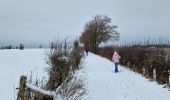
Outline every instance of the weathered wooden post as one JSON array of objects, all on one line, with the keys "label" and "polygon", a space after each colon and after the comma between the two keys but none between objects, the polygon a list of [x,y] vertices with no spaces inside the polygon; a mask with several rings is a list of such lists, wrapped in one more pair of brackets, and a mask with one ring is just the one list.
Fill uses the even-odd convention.
[{"label": "weathered wooden post", "polygon": [[170,76],[169,78],[170,74],[170,69],[168,69],[168,78],[167,82],[168,80],[168,85],[170,85],[169,82],[170,84]]},{"label": "weathered wooden post", "polygon": [[19,86],[18,90],[19,89],[17,96],[17,99],[15,100],[53,100],[53,96],[47,93],[43,93],[42,91],[46,91],[41,89],[42,90],[37,90],[37,89],[33,87],[35,86],[31,87],[33,86],[31,85],[26,84],[27,80],[27,77],[22,75],[20,78],[20,82]]},{"label": "weathered wooden post", "polygon": [[144,77],[146,74],[145,67],[142,68],[143,73]]},{"label": "weathered wooden post", "polygon": [[127,62],[127,68],[130,69],[130,62]]},{"label": "weathered wooden post", "polygon": [[25,94],[26,92],[25,100],[31,100],[32,96],[31,98],[31,89],[29,88],[27,88]]},{"label": "weathered wooden post", "polygon": [[20,82],[18,95],[17,96],[17,100],[25,100],[25,91],[26,85],[27,77],[22,75],[20,78]]},{"label": "weathered wooden post", "polygon": [[153,79],[156,80],[156,69],[154,67],[153,72]]}]

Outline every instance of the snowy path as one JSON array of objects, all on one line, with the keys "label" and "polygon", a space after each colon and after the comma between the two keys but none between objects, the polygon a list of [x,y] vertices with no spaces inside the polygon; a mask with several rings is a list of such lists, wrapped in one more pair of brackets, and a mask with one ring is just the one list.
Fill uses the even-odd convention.
[{"label": "snowy path", "polygon": [[129,70],[119,66],[120,72],[118,73],[112,73],[113,67],[113,63],[110,61],[106,59],[95,55],[91,53],[86,57],[84,63],[85,68],[85,72],[87,73],[86,80],[88,95],[88,96],[87,100],[170,100],[170,91],[167,91],[169,90],[164,88],[160,85],[159,85],[155,82],[151,82],[146,79],[140,75],[130,71]]}]

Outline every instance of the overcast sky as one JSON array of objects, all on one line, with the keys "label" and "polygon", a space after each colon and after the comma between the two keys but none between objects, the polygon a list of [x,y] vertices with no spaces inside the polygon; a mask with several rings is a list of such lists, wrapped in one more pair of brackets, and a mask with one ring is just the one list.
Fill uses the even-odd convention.
[{"label": "overcast sky", "polygon": [[13,44],[22,43],[31,45],[35,43],[38,45],[41,44],[47,44],[51,41],[56,39],[59,37],[65,38],[64,37],[78,38],[83,30],[84,24],[94,16],[97,14],[103,14],[108,16],[112,18],[112,24],[119,26],[118,30],[121,35],[121,41],[128,41],[132,40],[143,39],[147,37],[157,38],[160,36],[165,37],[169,37],[170,31],[170,27],[169,29],[170,23],[170,0],[0,0],[0,45]]}]

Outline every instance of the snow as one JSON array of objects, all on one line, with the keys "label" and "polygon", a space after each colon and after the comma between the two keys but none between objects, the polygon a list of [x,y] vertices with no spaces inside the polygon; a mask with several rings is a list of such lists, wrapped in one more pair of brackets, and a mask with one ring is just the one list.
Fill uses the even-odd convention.
[{"label": "snow", "polygon": [[47,91],[40,88],[34,85],[28,83],[25,85],[33,90],[41,92],[40,93],[48,95],[54,97],[55,96],[55,92]]},{"label": "snow", "polygon": [[23,75],[30,76],[32,71],[33,80],[37,79],[35,78],[41,79],[45,77],[47,77],[47,73],[45,72],[45,68],[48,66],[45,61],[45,59],[44,59],[47,52],[47,50],[43,49],[27,49],[23,50],[0,50],[0,87],[0,100],[14,100],[16,96],[15,95],[16,92],[15,88],[18,87],[20,76]]},{"label": "snow", "polygon": [[167,88],[163,88],[163,86],[159,85],[155,82],[151,82],[147,79],[138,74],[131,71],[121,66],[119,66],[119,73],[115,73],[113,72],[114,66],[113,68],[114,64],[112,62],[104,58],[98,56],[91,53],[90,52],[88,57],[87,55],[84,62],[84,68],[87,75],[86,76],[86,87],[88,92],[87,95],[87,100],[170,100],[170,93]]},{"label": "snow", "polygon": [[[138,74],[131,71],[125,68],[126,67],[119,66],[119,73],[115,73],[113,72],[114,68],[113,66],[114,66],[113,62],[99,56],[89,53],[89,55],[84,58],[82,64],[83,68],[81,70],[79,74],[77,74],[77,78],[82,77],[84,81],[87,92],[82,98],[82,100],[170,100],[170,92],[167,88],[163,88],[163,86],[162,85],[158,85],[156,82],[152,82]],[[14,95],[16,91],[14,91],[14,87],[16,88],[18,85],[20,76],[25,75],[29,76],[32,70],[33,81],[36,77],[41,79],[45,77],[47,77],[47,72],[46,74],[45,69],[48,65],[46,63],[44,58],[46,57],[47,50],[41,49],[27,49],[25,50],[0,50],[0,59],[1,63],[0,64],[1,68],[0,73],[0,100],[13,100],[15,99]],[[27,86],[43,93],[52,95],[57,98],[59,98],[55,100],[60,100],[59,96],[55,96],[55,92],[45,91],[43,90],[28,83],[27,82]]]}]

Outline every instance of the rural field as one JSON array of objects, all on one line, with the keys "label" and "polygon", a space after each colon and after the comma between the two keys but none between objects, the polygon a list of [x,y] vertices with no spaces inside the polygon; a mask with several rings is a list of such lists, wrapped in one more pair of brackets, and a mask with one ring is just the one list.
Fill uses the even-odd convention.
[{"label": "rural field", "polygon": [[45,60],[45,56],[47,52],[46,51],[48,50],[42,49],[27,49],[23,50],[0,50],[0,68],[1,66],[0,74],[1,72],[0,79],[0,100],[14,100],[16,96],[15,93],[18,91],[14,88],[17,88],[19,84],[19,80],[21,75],[33,76],[33,81],[35,81],[37,79],[35,78],[40,79],[44,78],[47,76],[45,70],[45,68],[49,65],[47,65]]},{"label": "rural field", "polygon": [[[71,81],[69,82],[70,86],[78,84],[75,82],[83,82],[84,86],[83,87],[85,90],[85,94],[79,97],[79,100],[109,100],[113,99],[120,100],[152,100],[150,99],[158,100],[162,99],[165,100],[169,100],[170,94],[170,93],[167,88],[163,88],[163,85],[157,85],[159,84],[154,81],[152,82],[145,78],[141,75],[131,71],[131,70],[122,66],[119,66],[119,73],[114,73],[113,70],[114,63],[105,58],[99,56],[89,52],[88,56],[86,56],[82,59],[81,68],[78,72],[77,70],[75,76],[75,81]],[[52,94],[50,92],[43,90],[39,90],[34,83],[36,80],[40,81],[43,79],[45,84],[47,82],[48,76],[46,70],[45,70],[48,66],[46,63],[46,56],[49,50],[45,49],[27,49],[23,50],[1,50],[0,53],[1,66],[2,70],[0,72],[1,74],[0,79],[0,100],[16,100],[16,97],[18,90],[16,90],[19,84],[20,77],[21,75],[25,75],[29,78],[27,82],[31,84],[32,85],[26,84],[32,88],[36,89],[41,92],[44,91],[43,93]],[[63,97],[58,94],[57,93],[57,89],[53,92],[54,96],[53,100],[62,100]],[[79,95],[80,90],[79,92],[74,93],[73,98],[77,95]],[[67,100],[71,100],[72,96]],[[68,97],[64,97],[65,99]]]}]

